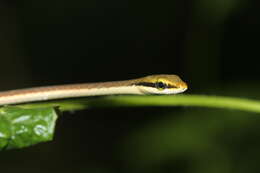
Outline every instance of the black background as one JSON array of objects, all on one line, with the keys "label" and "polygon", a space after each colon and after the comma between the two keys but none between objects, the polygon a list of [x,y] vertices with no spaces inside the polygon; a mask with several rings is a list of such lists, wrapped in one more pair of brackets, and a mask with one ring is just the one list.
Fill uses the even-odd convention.
[{"label": "black background", "polygon": [[[0,0],[0,63],[1,90],[57,84],[118,80],[129,79],[152,74],[177,74],[190,85],[187,94],[198,94],[223,95],[241,97],[260,98],[259,89],[259,62],[260,15],[257,1],[249,0],[222,0],[216,1],[201,0],[197,1],[187,0],[180,1],[174,0],[157,1],[97,0],[80,0],[72,1],[62,0],[14,1]],[[259,171],[259,148],[259,134],[258,125],[260,121],[257,115],[232,111],[210,110],[195,108],[125,108],[95,109],[63,114],[58,121],[55,138],[52,142],[45,143],[21,150],[3,151],[0,155],[0,172],[14,172],[164,172],[169,170],[180,172],[241,172],[248,171],[255,172]],[[157,157],[157,149],[146,151],[150,154],[138,150],[135,141],[134,134],[144,135],[151,134],[151,141],[143,141],[144,148],[153,144],[157,138],[152,138],[158,134],[167,135],[162,128],[165,122],[172,122],[170,130],[180,136],[190,138],[194,129],[199,136],[194,135],[192,140],[184,142],[182,146],[198,144],[199,148],[186,149],[181,153],[157,144],[158,151],[168,151]],[[188,131],[180,135],[175,128],[181,126]],[[169,141],[174,139],[173,148],[179,138],[169,138]],[[215,131],[206,135],[214,126]],[[200,141],[194,144],[190,141]],[[206,141],[210,141],[211,148]],[[149,155],[155,153],[154,157]]]}]

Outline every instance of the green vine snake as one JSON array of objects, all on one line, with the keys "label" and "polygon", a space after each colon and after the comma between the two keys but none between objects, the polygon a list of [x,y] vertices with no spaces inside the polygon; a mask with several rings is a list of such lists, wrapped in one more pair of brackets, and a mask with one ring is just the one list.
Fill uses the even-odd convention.
[{"label": "green vine snake", "polygon": [[186,82],[182,81],[180,77],[176,75],[152,75],[136,79],[121,81],[105,82],[91,83],[73,84],[50,86],[40,87],[21,89],[12,90],[0,92],[0,105],[4,105],[24,103],[49,100],[69,98],[91,96],[109,95],[120,94],[137,94],[141,95],[146,94],[176,94],[184,92],[188,88]]}]

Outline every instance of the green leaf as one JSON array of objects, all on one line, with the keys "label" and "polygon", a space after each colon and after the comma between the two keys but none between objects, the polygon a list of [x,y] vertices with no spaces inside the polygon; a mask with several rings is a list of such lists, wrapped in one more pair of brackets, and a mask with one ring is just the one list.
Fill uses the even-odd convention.
[{"label": "green leaf", "polygon": [[0,150],[7,149],[21,148],[33,145],[38,143],[52,140],[54,132],[55,124],[57,117],[57,115],[54,108],[34,108],[28,109],[11,106],[9,107],[4,107],[0,109]]}]

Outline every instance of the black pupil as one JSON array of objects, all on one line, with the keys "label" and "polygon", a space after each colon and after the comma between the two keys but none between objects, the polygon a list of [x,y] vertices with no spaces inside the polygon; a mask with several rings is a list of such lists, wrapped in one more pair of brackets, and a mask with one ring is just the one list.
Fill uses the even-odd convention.
[{"label": "black pupil", "polygon": [[166,84],[162,82],[157,82],[156,85],[157,88],[164,89],[166,88]]}]

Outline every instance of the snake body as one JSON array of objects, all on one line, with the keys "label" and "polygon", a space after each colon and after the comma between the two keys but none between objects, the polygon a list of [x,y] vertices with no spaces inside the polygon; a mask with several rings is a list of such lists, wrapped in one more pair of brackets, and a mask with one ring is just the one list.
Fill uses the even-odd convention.
[{"label": "snake body", "polygon": [[91,83],[75,84],[59,85],[51,86],[12,90],[0,92],[0,105],[5,105],[25,103],[31,102],[51,100],[56,99],[73,98],[77,97],[94,96],[106,95],[123,94],[175,94],[183,92],[187,89],[187,84],[180,79],[177,75],[152,75],[136,79],[121,81],[105,82]]}]

